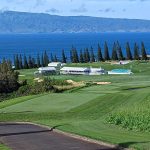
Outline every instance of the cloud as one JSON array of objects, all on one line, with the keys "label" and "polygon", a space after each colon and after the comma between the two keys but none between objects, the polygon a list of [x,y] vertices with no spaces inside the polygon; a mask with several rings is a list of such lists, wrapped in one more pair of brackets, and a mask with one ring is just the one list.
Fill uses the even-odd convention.
[{"label": "cloud", "polygon": [[137,1],[143,2],[150,1],[148,0],[130,0],[128,1],[135,2],[139,2]]},{"label": "cloud", "polygon": [[101,12],[105,12],[106,13],[111,12],[115,12],[115,10],[111,8],[108,8],[104,9],[100,9],[97,11]]},{"label": "cloud", "polygon": [[72,16],[83,15],[88,16],[105,17],[118,18],[145,19],[149,19],[150,21],[150,14],[146,12],[149,12],[150,0],[0,0],[0,10],[4,11],[6,10],[19,11],[28,12],[47,13],[58,14],[62,16]]},{"label": "cloud", "polygon": [[45,4],[47,1],[45,0],[36,0],[35,7],[38,7]]},{"label": "cloud", "polygon": [[87,12],[88,11],[85,4],[82,4],[79,8],[73,9],[71,9],[71,12],[82,13]]},{"label": "cloud", "polygon": [[111,10],[111,8],[107,8],[106,7],[105,12],[110,12]]},{"label": "cloud", "polygon": [[122,9],[123,12],[127,12],[126,11],[125,7],[124,9]]},{"label": "cloud", "polygon": [[60,13],[60,11],[59,10],[55,8],[52,8],[45,11],[47,13]]},{"label": "cloud", "polygon": [[8,7],[4,7],[0,9],[0,12],[4,12],[9,10],[9,8]]}]

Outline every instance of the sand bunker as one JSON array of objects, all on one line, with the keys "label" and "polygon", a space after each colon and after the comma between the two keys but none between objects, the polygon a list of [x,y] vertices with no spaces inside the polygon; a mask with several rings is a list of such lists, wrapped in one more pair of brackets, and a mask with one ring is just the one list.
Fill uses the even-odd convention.
[{"label": "sand bunker", "polygon": [[26,75],[19,75],[19,77],[24,77]]},{"label": "sand bunker", "polygon": [[[67,80],[67,82],[75,86],[81,86],[85,85],[85,82],[84,81],[78,82],[76,82],[72,80]],[[110,82],[93,82],[94,84],[101,85],[107,85],[112,83]]]},{"label": "sand bunker", "polygon": [[111,82],[92,82],[98,85],[104,85],[111,84]]},{"label": "sand bunker", "polygon": [[36,81],[41,80],[39,78],[35,78],[34,81]]},{"label": "sand bunker", "polygon": [[80,82],[76,82],[72,80],[67,80],[66,79],[67,83],[69,83],[76,87],[80,86],[84,86],[86,84],[82,81]]},{"label": "sand bunker", "polygon": [[39,82],[37,83],[43,82],[45,80],[41,79],[37,81]]},{"label": "sand bunker", "polygon": [[44,81],[44,80],[39,78],[35,78],[34,81],[37,81],[39,83]]}]

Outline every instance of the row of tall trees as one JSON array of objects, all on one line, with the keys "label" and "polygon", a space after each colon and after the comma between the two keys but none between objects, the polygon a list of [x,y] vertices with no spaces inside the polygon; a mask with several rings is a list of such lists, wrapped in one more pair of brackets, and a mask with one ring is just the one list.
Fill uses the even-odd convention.
[{"label": "row of tall trees", "polygon": [[138,60],[142,59],[143,60],[147,60],[147,56],[145,47],[143,41],[141,44],[141,49],[139,49],[139,47],[135,42],[134,47],[133,54],[132,54],[129,42],[126,43],[126,56],[123,55],[122,49],[119,43],[120,42],[114,42],[112,50],[112,54],[111,55],[106,41],[104,44],[104,53],[102,53],[102,50],[99,43],[98,45],[97,54],[94,53],[93,47],[89,48],[91,49],[85,48],[83,51],[81,48],[80,52],[74,47],[72,45],[72,49],[70,51],[70,57],[69,59],[67,58],[64,50],[62,50],[62,53],[61,60],[56,57],[58,56],[51,54],[49,59],[49,57],[46,51],[40,55],[38,53],[36,60],[34,57],[28,56],[28,58],[25,54],[22,58],[22,55],[18,55],[18,54],[14,56],[14,64],[16,69],[24,69],[40,67],[42,66],[43,67],[47,66],[49,62],[55,62],[60,61],[63,63],[67,63],[65,62],[70,61],[73,63],[83,63],[94,62],[98,61],[98,62],[102,61],[119,60]]},{"label": "row of tall trees", "polygon": [[99,44],[98,43],[98,48],[97,55],[94,54],[92,46],[90,50],[87,48],[83,50],[85,51],[80,50],[80,54],[78,54],[78,52],[75,47],[74,49],[72,46],[72,50],[70,52],[70,59],[72,63],[83,63],[99,61],[121,60],[147,60],[147,56],[145,47],[143,41],[141,44],[141,51],[139,48],[137,44],[135,42],[134,47],[133,55],[132,56],[131,49],[128,41],[126,44],[126,56],[123,55],[122,49],[119,43],[120,42],[114,42],[112,50],[112,54],[110,56],[109,49],[107,43],[108,42],[105,42],[104,47],[104,54],[102,54],[102,50]]},{"label": "row of tall trees", "polygon": [[44,67],[48,65],[49,61],[49,57],[46,51],[40,56],[41,55],[37,54],[37,58],[36,59],[33,57],[29,55],[28,58],[25,54],[22,58],[22,55],[18,55],[18,54],[14,56],[14,64],[16,69],[27,69],[39,67],[43,66]]},{"label": "row of tall trees", "polygon": [[[41,54],[37,54],[37,55],[36,59],[30,55],[28,57],[25,55],[22,57],[21,53],[19,56],[18,54],[14,56],[14,65],[17,70],[20,69],[29,69],[33,68],[42,67],[48,66],[48,64],[50,61],[55,62],[59,61],[58,60],[57,56],[55,54],[54,57],[52,53],[51,56],[51,60],[49,57],[46,51],[45,52],[40,55]],[[66,63],[66,61],[64,50],[63,53],[64,60]]]}]

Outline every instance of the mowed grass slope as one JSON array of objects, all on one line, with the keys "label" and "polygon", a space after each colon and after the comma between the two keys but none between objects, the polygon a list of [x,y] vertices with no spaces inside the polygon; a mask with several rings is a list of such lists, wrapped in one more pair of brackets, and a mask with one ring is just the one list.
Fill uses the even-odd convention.
[{"label": "mowed grass slope", "polygon": [[44,96],[42,96],[35,98],[29,100],[21,103],[15,104],[17,105],[12,105],[12,106],[1,109],[0,112],[12,112],[14,111],[19,113],[20,112],[32,112],[36,113],[41,112],[64,112],[69,110],[75,107],[77,107],[83,104],[88,102],[88,101],[92,100],[98,96],[94,94],[88,94],[84,93],[79,94],[73,93],[63,93],[61,94],[48,94]]},{"label": "mowed grass slope", "polygon": [[[149,150],[150,146],[150,132],[140,131],[124,127],[120,125],[109,124],[107,120],[110,115],[116,116],[121,112],[127,112],[132,115],[128,118],[132,120],[134,116],[131,112],[136,109],[136,113],[138,111],[140,115],[140,109],[144,109],[145,105],[149,107],[149,103],[150,79],[148,74],[145,75],[143,71],[143,74],[137,73],[131,76],[91,76],[55,76],[55,78],[66,78],[68,77],[72,79],[88,81],[110,81],[113,83],[109,85],[95,85],[77,90],[71,93],[64,93],[52,94],[40,95],[40,97],[32,97],[29,99],[10,104],[5,104],[5,107],[1,107],[2,103],[0,103],[1,113],[0,117],[0,121],[29,121],[50,126],[57,126],[58,129],[69,132],[81,135],[95,139],[100,140],[107,142],[117,144],[126,147],[133,147],[137,149],[144,150]],[[145,63],[144,69],[148,69],[150,65]],[[145,110],[149,112],[149,108]]]}]

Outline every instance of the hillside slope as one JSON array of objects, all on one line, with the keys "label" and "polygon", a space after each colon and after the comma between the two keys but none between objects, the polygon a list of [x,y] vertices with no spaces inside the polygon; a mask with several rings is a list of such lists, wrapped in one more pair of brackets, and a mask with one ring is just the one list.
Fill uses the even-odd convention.
[{"label": "hillside slope", "polygon": [[0,15],[0,33],[61,33],[65,32],[70,33],[93,32],[150,32],[150,21],[146,20],[142,20],[122,19],[100,18],[95,17],[75,16],[69,16],[71,17],[63,16],[57,16],[46,14],[33,13],[15,12],[11,11],[7,11],[5,12],[1,12]]}]

